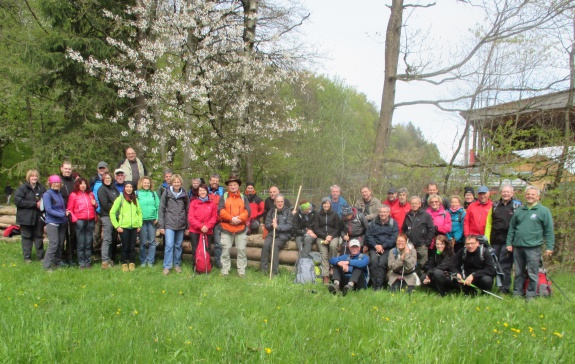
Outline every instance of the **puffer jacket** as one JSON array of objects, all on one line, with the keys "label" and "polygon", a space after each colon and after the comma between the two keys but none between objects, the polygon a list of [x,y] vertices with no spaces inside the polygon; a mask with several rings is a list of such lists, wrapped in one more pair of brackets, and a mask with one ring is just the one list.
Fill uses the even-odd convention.
[{"label": "puffer jacket", "polygon": [[148,221],[158,220],[158,212],[160,203],[160,199],[155,191],[141,189],[136,191],[136,194],[138,198],[138,202],[141,208],[142,212],[143,220]]},{"label": "puffer jacket", "polygon": [[100,206],[100,217],[108,217],[111,209],[115,201],[120,195],[114,184],[108,185],[103,184],[98,191],[98,198]]},{"label": "puffer jacket", "polygon": [[[227,192],[219,199],[218,210],[219,216],[221,220],[221,226],[224,231],[233,234],[245,231],[247,222],[248,222],[251,212],[248,199],[244,195],[239,192],[232,194]],[[236,225],[232,225],[231,221],[233,217],[239,217],[241,224]]]},{"label": "puffer jacket", "polygon": [[169,187],[163,194],[160,202],[159,217],[159,229],[182,230],[188,229],[188,221],[189,199],[186,191],[182,188],[178,197],[177,198],[173,192],[173,188]]},{"label": "puffer jacket", "polygon": [[16,218],[16,225],[36,225],[40,216],[40,212],[37,207],[37,203],[43,195],[46,190],[39,182],[34,189],[28,181],[19,186],[14,195],[14,201],[17,207]]},{"label": "puffer jacket", "polygon": [[277,210],[277,220],[278,224],[275,230],[275,234],[276,238],[285,240],[289,239],[293,226],[293,215],[291,210],[285,207],[281,210],[278,211],[276,207],[269,211],[265,221],[265,226],[267,230],[271,233],[274,231],[272,223],[273,223],[274,216]]},{"label": "puffer jacket", "polygon": [[451,220],[451,216],[441,205],[438,210],[434,210],[430,207],[425,211],[430,214],[432,218],[434,226],[436,227],[436,235],[445,235],[451,231],[452,225]]},{"label": "puffer jacket", "polygon": [[76,219],[81,220],[96,220],[96,209],[97,205],[93,206],[91,202],[95,197],[92,192],[87,193],[87,192],[76,191],[71,193],[68,200],[67,209],[74,215]]},{"label": "puffer jacket", "polygon": [[206,226],[208,230],[206,234],[211,235],[216,224],[217,220],[217,207],[215,203],[208,198],[206,202],[202,201],[198,198],[191,201],[189,209],[188,218],[189,228],[190,232],[197,234],[201,234],[201,230],[202,226]]},{"label": "puffer jacket", "polygon": [[420,208],[415,213],[412,211],[407,214],[405,218],[402,230],[408,237],[410,241],[415,247],[419,247],[425,245],[429,247],[430,246],[435,235],[436,228],[430,214]]},{"label": "puffer jacket", "polygon": [[66,215],[66,206],[65,201],[63,197],[60,192],[55,190],[50,189],[43,194],[44,207],[46,212],[46,224],[64,224],[68,222],[68,219]]},{"label": "puffer jacket", "polygon": [[142,215],[140,204],[131,203],[126,200],[123,195],[122,195],[117,198],[112,207],[110,211],[110,218],[113,225],[116,230],[120,227],[124,229],[134,229],[141,228],[143,224]]},{"label": "puffer jacket", "polygon": [[328,236],[332,236],[334,238],[340,237],[341,221],[339,216],[331,207],[327,212],[322,209],[317,213],[314,223],[314,227],[313,230],[317,237],[324,239]]}]

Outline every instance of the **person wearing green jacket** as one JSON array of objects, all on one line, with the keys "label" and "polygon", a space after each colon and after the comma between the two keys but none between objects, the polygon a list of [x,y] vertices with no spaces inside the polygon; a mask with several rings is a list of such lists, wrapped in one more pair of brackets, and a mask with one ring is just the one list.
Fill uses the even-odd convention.
[{"label": "person wearing green jacket", "polygon": [[143,223],[140,232],[140,242],[139,251],[141,267],[147,266],[152,267],[154,263],[157,243],[156,242],[156,232],[158,221],[158,211],[160,203],[160,199],[154,190],[153,182],[150,177],[144,176],[138,181],[138,189],[136,193],[139,204],[142,211],[142,215]]},{"label": "person wearing green jacket", "polygon": [[121,256],[122,268],[124,272],[135,270],[135,246],[137,234],[142,226],[143,221],[142,216],[142,211],[137,199],[132,181],[127,181],[125,184],[123,193],[116,199],[110,211],[110,216],[112,224],[121,236],[122,246]]},{"label": "person wearing green jacket", "polygon": [[513,296],[523,296],[526,269],[529,281],[525,295],[527,301],[537,297],[538,272],[541,259],[541,248],[544,243],[546,244],[545,255],[550,257],[553,253],[554,241],[554,231],[552,215],[548,208],[538,203],[540,196],[540,191],[537,187],[529,186],[525,189],[526,204],[516,210],[511,219],[506,242],[507,250],[513,253],[513,259],[515,275],[514,288]]}]

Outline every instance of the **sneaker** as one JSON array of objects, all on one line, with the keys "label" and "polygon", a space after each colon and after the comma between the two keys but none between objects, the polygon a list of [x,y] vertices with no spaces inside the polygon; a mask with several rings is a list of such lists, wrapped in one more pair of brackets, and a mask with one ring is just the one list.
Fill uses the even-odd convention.
[{"label": "sneaker", "polygon": [[170,269],[168,268],[164,268],[163,271],[163,275],[167,276],[170,272]]},{"label": "sneaker", "polygon": [[333,284],[329,284],[328,289],[328,291],[334,295],[338,295],[336,294],[340,292],[339,286],[338,286],[332,283]]},{"label": "sneaker", "polygon": [[348,292],[353,291],[354,287],[348,284],[344,286],[342,293],[343,296],[347,295]]},{"label": "sneaker", "polygon": [[107,269],[111,268],[108,262],[102,262],[101,267],[103,269]]},{"label": "sneaker", "polygon": [[238,274],[239,278],[244,279],[246,277],[245,274],[241,273]]},{"label": "sneaker", "polygon": [[176,272],[178,273],[182,273],[182,270],[180,266],[176,266],[175,269]]}]

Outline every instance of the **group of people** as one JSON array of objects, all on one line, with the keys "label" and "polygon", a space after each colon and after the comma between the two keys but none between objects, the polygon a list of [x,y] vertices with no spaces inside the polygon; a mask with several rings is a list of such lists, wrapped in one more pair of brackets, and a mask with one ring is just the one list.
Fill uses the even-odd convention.
[{"label": "group of people", "polygon": [[[456,288],[475,286],[490,291],[495,274],[495,261],[477,237],[485,235],[495,251],[505,277],[500,291],[524,296],[524,281],[528,277],[527,299],[536,296],[537,273],[543,243],[547,255],[552,254],[554,240],[552,219],[549,210],[539,203],[540,190],[530,185],[525,190],[526,205],[514,199],[514,188],[509,185],[502,186],[500,199],[492,203],[489,188],[480,186],[476,198],[473,187],[465,187],[463,200],[457,194],[448,199],[440,195],[436,184],[429,183],[426,197],[410,196],[405,188],[389,188],[385,201],[379,201],[367,185],[360,188],[361,198],[352,205],[346,201],[337,185],[330,186],[330,195],[322,199],[318,208],[308,200],[300,200],[294,208],[275,185],[269,188],[269,196],[264,200],[258,195],[254,183],[247,183],[244,192],[239,191],[243,181],[234,175],[225,180],[226,189],[220,185],[220,175],[212,174],[207,185],[202,178],[194,178],[187,191],[182,177],[167,169],[163,175],[163,182],[156,191],[144,165],[132,148],[126,148],[126,156],[111,174],[105,161],[98,163],[98,171],[89,181],[79,176],[73,177],[71,162],[62,163],[59,175],[51,175],[44,189],[35,170],[27,171],[26,180],[15,192],[16,222],[21,228],[23,256],[26,262],[31,262],[33,246],[46,271],[72,264],[74,252],[81,270],[92,267],[92,246],[101,244],[102,270],[112,267],[116,257],[116,248],[121,240],[121,262],[124,272],[136,269],[136,240],[140,240],[139,261],[142,267],[154,265],[158,242],[156,230],[163,236],[163,275],[181,271],[183,236],[190,236],[193,257],[200,242],[213,247],[215,264],[224,276],[229,275],[231,268],[230,249],[235,245],[237,252],[237,275],[245,277],[247,264],[246,249],[247,235],[263,230],[264,240],[259,268],[264,272],[278,273],[280,251],[290,239],[295,239],[300,257],[309,256],[314,243],[321,256],[321,279],[333,293],[345,293],[370,286],[376,291],[384,288],[413,290],[418,285],[431,287],[443,295]],[[43,240],[44,226],[49,240],[48,250],[44,252]],[[511,269],[515,265],[515,287],[511,290]]]}]

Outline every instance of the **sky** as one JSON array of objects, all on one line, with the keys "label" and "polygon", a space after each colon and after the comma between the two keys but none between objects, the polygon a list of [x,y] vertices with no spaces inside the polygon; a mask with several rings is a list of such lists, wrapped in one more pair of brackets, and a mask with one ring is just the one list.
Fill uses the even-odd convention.
[{"label": "sky", "polygon": [[[301,0],[310,12],[310,20],[301,28],[308,41],[316,45],[327,58],[319,61],[320,65],[315,68],[317,73],[339,78],[363,94],[379,108],[383,89],[384,69],[384,38],[390,11],[385,5],[391,1],[377,0],[356,0],[352,1],[334,0]],[[454,0],[441,0],[439,4],[430,8],[418,9],[411,14],[407,24],[416,24],[424,29],[428,29],[433,41],[445,47],[454,44],[468,33],[468,29],[474,25],[478,16],[477,12]],[[452,113],[445,113],[432,106],[420,106],[399,107],[394,113],[393,124],[405,124],[411,122],[420,129],[427,140],[437,144],[444,159],[450,159],[464,124],[463,119]],[[396,102],[418,99],[433,99],[439,90],[424,86],[400,83],[396,95]]]}]

